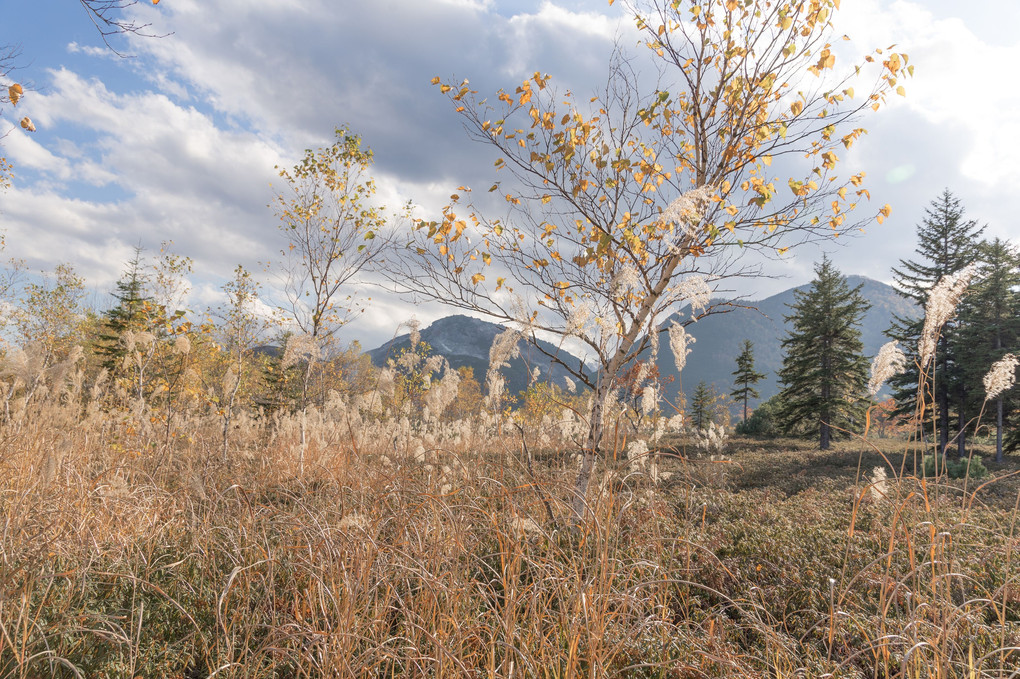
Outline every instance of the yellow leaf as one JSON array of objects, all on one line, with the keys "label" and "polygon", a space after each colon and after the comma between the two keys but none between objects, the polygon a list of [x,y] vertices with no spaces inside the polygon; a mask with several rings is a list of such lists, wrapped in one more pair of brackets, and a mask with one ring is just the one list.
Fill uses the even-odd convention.
[{"label": "yellow leaf", "polygon": [[791,104],[791,111],[794,116],[799,115],[803,109],[803,103],[800,101],[796,101]]},{"label": "yellow leaf", "polygon": [[901,85],[896,88],[896,93],[900,95],[901,96],[906,96],[906,92],[904,86]]},{"label": "yellow leaf", "polygon": [[440,83],[440,79],[437,75],[431,79],[430,84],[435,85]]},{"label": "yellow leaf", "polygon": [[485,276],[480,273],[475,273],[471,278],[472,285],[476,285],[480,282],[485,280]]},{"label": "yellow leaf", "polygon": [[32,121],[26,115],[20,122],[21,127],[29,132],[33,132],[36,131],[36,128]]},{"label": "yellow leaf", "polygon": [[777,248],[777,252],[779,255],[783,255],[788,251],[789,247],[780,247],[782,248]]},{"label": "yellow leaf", "polygon": [[9,98],[12,104],[12,105],[16,105],[23,94],[23,87],[19,84],[15,83],[8,87]]}]

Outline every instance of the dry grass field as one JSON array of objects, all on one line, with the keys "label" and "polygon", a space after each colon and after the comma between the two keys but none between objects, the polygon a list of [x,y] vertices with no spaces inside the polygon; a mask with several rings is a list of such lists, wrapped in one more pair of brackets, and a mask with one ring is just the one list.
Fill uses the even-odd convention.
[{"label": "dry grass field", "polygon": [[1020,464],[1011,459],[980,481],[917,479],[911,450],[892,440],[844,442],[822,454],[797,441],[731,440],[715,459],[679,445],[656,456],[655,465],[607,461],[599,465],[586,520],[574,527],[569,520],[569,491],[576,465],[560,447],[535,449],[531,471],[517,431],[461,427],[461,434],[414,448],[336,409],[310,410],[305,470],[298,474],[295,416],[240,422],[227,457],[221,456],[218,419],[194,416],[167,427],[123,413],[87,413],[51,398],[47,406],[4,428],[0,449],[0,677],[383,677],[1010,677],[1020,668],[1020,539],[1016,527]]}]

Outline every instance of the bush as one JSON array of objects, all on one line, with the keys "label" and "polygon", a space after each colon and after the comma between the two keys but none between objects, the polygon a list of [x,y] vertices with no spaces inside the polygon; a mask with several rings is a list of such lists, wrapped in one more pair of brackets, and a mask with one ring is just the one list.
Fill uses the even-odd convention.
[{"label": "bush", "polygon": [[[953,479],[959,479],[968,476],[974,480],[988,476],[989,472],[984,466],[980,457],[975,455],[970,459],[964,459],[954,460],[943,457],[938,466],[938,473],[946,474]],[[934,455],[925,455],[923,461],[923,473],[925,477],[936,477],[936,460]]]},{"label": "bush", "polygon": [[736,435],[764,438],[771,438],[779,435],[778,416],[780,405],[777,396],[773,397],[763,402],[755,409],[747,420],[738,424],[735,429]]}]

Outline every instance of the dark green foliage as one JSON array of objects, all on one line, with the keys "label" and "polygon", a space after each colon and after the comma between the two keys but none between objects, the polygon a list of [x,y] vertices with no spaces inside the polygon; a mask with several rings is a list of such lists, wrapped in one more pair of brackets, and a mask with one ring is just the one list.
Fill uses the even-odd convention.
[{"label": "dark green foliage", "polygon": [[[997,239],[981,243],[976,278],[962,304],[960,311],[960,345],[967,349],[958,356],[959,370],[957,392],[968,397],[966,403],[970,412],[976,414],[982,407],[985,396],[982,380],[992,364],[1011,352],[1016,353],[1020,344],[1020,296],[1017,291],[1020,287],[1020,253],[1013,244]],[[1016,391],[1010,389],[985,406],[983,421],[992,427],[996,433],[996,462],[1002,462],[1004,432],[1007,422],[1006,415],[1017,406]]]},{"label": "dark green foliage", "polygon": [[748,417],[748,402],[750,398],[758,398],[761,394],[753,387],[766,376],[755,370],[754,362],[753,343],[745,338],[740,355],[736,358],[737,368],[733,373],[735,389],[729,393],[734,399],[743,404],[743,411],[742,422],[746,422]]},{"label": "dark green foliage", "polygon": [[[964,219],[964,209],[959,200],[947,189],[925,210],[925,217],[917,228],[917,260],[902,260],[893,272],[900,294],[924,308],[930,290],[944,277],[959,272],[977,259],[979,239],[984,229],[974,221]],[[938,450],[946,451],[952,437],[950,419],[955,383],[962,386],[956,360],[960,344],[956,321],[950,321],[941,332],[931,374],[926,379],[932,402],[927,404],[929,413],[934,408],[938,426]],[[889,381],[897,406],[896,415],[911,417],[916,413],[919,377],[916,365],[916,352],[925,319],[898,316],[886,334],[890,339],[897,340],[907,355],[907,370]],[[967,395],[957,387],[957,401]],[[959,436],[960,449],[964,444],[963,436]]]},{"label": "dark green foliage", "polygon": [[842,275],[827,257],[815,269],[816,277],[807,291],[796,293],[791,315],[787,317],[793,328],[783,345],[785,355],[780,377],[783,387],[780,396],[783,404],[780,419],[783,430],[792,434],[805,427],[818,432],[820,450],[828,449],[836,428],[851,430],[861,425],[867,405],[866,391],[868,364],[862,353],[859,324],[869,305],[860,294],[860,286],[851,289]]},{"label": "dark green foliage", "polygon": [[113,294],[116,301],[116,305],[104,313],[94,351],[100,358],[102,367],[112,373],[118,370],[126,351],[121,339],[125,332],[146,330],[149,324],[148,311],[152,300],[146,293],[146,279],[141,270],[141,249],[136,247],[135,256],[128,264],[128,269],[116,284],[116,290]]},{"label": "dark green foliage", "polygon": [[965,458],[959,459],[941,458],[936,466],[936,455],[925,455],[923,461],[923,476],[930,478],[945,475],[952,479],[961,479],[968,476],[972,479],[979,479],[988,476],[989,472],[984,466],[980,457],[976,456],[969,460]]},{"label": "dark green foliage", "polygon": [[705,381],[700,381],[691,399],[691,417],[696,429],[703,429],[715,421],[715,411],[714,407],[716,399],[716,395],[713,389],[708,386]]},{"label": "dark green foliage", "polygon": [[742,422],[737,424],[735,431],[739,435],[763,438],[771,438],[780,435],[779,419],[781,408],[779,396],[775,396],[760,404],[753,411],[751,415]]}]

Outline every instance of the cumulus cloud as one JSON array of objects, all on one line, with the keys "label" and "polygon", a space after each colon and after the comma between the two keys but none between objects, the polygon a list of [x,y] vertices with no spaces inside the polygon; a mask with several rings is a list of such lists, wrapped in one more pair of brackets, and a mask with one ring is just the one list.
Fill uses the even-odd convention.
[{"label": "cumulus cloud", "polygon": [[[176,0],[171,3],[138,3],[129,10],[163,39],[130,39],[134,60],[106,60],[104,51],[64,38],[61,43],[66,66],[34,74],[44,85],[18,105],[40,128],[33,138],[16,129],[2,143],[18,170],[18,183],[3,196],[0,211],[11,251],[41,269],[69,260],[96,285],[112,285],[137,242],[155,252],[161,240],[174,240],[176,250],[196,259],[196,289],[207,299],[238,262],[256,270],[283,245],[270,209],[275,165],[290,166],[305,149],[329,144],[335,126],[347,124],[374,149],[380,201],[392,206],[414,199],[423,214],[434,214],[458,184],[489,184],[494,157],[485,147],[470,141],[446,100],[428,83],[432,77],[465,78],[483,95],[514,86],[535,70],[551,74],[555,86],[584,98],[605,82],[610,54],[616,45],[639,52],[637,37],[621,2],[611,7],[603,0],[386,0],[384,10],[379,3],[336,3],[325,0]],[[948,0],[844,3],[838,26],[863,46],[897,44],[918,65],[906,97],[865,122],[872,134],[846,158],[848,166],[868,172],[874,208],[892,202],[893,218],[847,247],[838,257],[842,271],[884,278],[898,258],[913,256],[914,226],[927,202],[947,185],[961,196],[971,216],[990,222],[989,232],[1003,235],[1020,207],[1011,189],[1020,177],[1020,101],[1007,70],[1020,56],[1020,44],[1007,32],[988,40],[992,25],[970,10],[967,24],[951,16],[957,4]],[[753,280],[740,292],[759,297],[811,279],[811,261],[834,247],[829,242],[765,266],[790,280]],[[359,323],[370,336],[386,336],[407,314],[399,300],[378,299]]]}]

